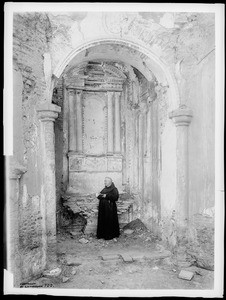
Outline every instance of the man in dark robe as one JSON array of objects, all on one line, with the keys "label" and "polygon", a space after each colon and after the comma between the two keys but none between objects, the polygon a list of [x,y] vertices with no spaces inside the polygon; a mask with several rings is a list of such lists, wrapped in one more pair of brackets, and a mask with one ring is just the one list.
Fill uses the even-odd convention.
[{"label": "man in dark robe", "polygon": [[101,192],[96,194],[97,198],[100,200],[99,203],[98,215],[97,234],[97,238],[99,239],[104,238],[102,239],[109,240],[118,237],[120,233],[119,229],[119,225],[117,211],[116,201],[118,200],[119,196],[118,190],[113,183],[111,178],[107,177],[106,177],[104,182],[105,186],[105,187]]}]

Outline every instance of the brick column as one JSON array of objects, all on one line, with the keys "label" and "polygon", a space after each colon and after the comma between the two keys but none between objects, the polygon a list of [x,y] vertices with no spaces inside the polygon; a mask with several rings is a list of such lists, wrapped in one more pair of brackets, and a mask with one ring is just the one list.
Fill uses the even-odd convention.
[{"label": "brick column", "polygon": [[177,109],[170,113],[170,117],[174,122],[177,128],[177,188],[176,211],[176,216],[177,224],[181,227],[185,227],[188,225],[189,217],[189,185],[188,162],[188,127],[191,121],[192,117],[192,110],[183,105]]},{"label": "brick column", "polygon": [[57,117],[61,109],[60,107],[55,104],[45,103],[37,109],[39,118],[41,122],[40,134],[41,142],[41,148],[42,170],[43,175],[42,178],[42,184],[44,192],[45,201],[46,219],[47,250],[47,267],[52,268],[57,265],[56,256],[56,193],[55,170],[55,145],[54,122]]},{"label": "brick column", "polygon": [[26,168],[20,164],[11,156],[7,161],[9,164],[9,175],[8,188],[9,194],[8,192],[9,197],[7,200],[6,211],[7,209],[7,220],[10,222],[7,225],[7,270],[12,273],[14,277],[14,281],[13,283],[15,287],[19,287],[21,280],[20,262],[19,241],[19,223],[18,225],[19,219],[19,180],[22,175],[26,172]]},{"label": "brick column", "polygon": [[114,92],[107,92],[108,100],[108,112],[107,117],[108,127],[107,125],[108,131],[108,148],[107,146],[108,151],[107,151],[109,155],[113,154],[113,121],[113,98]]}]

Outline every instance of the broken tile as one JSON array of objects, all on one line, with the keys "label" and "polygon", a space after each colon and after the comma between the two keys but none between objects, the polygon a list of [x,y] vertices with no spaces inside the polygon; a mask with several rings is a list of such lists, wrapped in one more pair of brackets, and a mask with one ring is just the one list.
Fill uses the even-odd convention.
[{"label": "broken tile", "polygon": [[126,254],[120,254],[124,262],[133,262],[133,259],[130,255]]},{"label": "broken tile", "polygon": [[182,279],[189,280],[189,281],[193,278],[194,274],[194,273],[189,271],[183,270],[181,270],[178,276],[178,277]]}]

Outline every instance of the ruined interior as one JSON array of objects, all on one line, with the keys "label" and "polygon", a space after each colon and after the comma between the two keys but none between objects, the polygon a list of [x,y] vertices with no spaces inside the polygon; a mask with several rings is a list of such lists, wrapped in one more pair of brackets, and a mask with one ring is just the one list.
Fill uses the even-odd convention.
[{"label": "ruined interior", "polygon": [[[128,50],[124,47],[109,44],[95,47],[89,51],[88,58],[82,62],[77,63],[76,59],[67,66],[54,89],[53,102],[62,108],[61,116],[55,122],[56,134],[56,170],[57,186],[61,187],[58,192],[58,201],[62,201],[64,206],[72,210],[79,220],[84,216],[84,233],[95,233],[97,224],[98,200],[94,194],[102,189],[104,176],[108,176],[112,178],[120,193],[120,198],[118,204],[119,219],[121,227],[127,223],[137,218],[141,218],[152,230],[156,230],[154,223],[158,223],[160,218],[160,178],[161,160],[160,137],[166,117],[167,101],[164,97],[164,94],[159,92],[161,88],[154,74],[150,71],[148,80],[136,67],[122,61],[113,61],[106,58],[120,51],[121,56]],[[76,220],[71,220],[70,225],[59,219],[63,226],[70,226],[72,231],[81,230],[81,226],[77,226]],[[96,53],[103,53],[103,59],[95,59],[89,60],[89,56],[94,57]],[[147,204],[150,208],[147,214]]]},{"label": "ruined interior", "polygon": [[[213,271],[214,249],[215,164],[214,160],[215,98],[215,14],[198,13],[118,12],[74,12],[15,13],[13,17],[13,154],[8,160],[8,176],[9,198],[7,204],[9,219],[7,247],[8,251],[8,271],[13,273],[15,286],[39,276],[43,276],[44,272],[60,269],[58,286],[63,285],[64,268],[71,268],[62,258],[69,260],[70,254],[74,260],[81,255],[81,269],[67,284],[73,286],[91,288],[83,278],[89,278],[89,258],[96,262],[96,271],[102,263],[97,256],[106,250],[124,251],[127,255],[132,248],[126,241],[130,239],[140,256],[144,254],[154,262],[157,256],[161,260],[166,252],[169,268],[180,267],[195,264]],[[122,234],[117,243],[101,244],[95,237],[97,221],[98,201],[95,194],[102,189],[104,176],[110,176],[121,194],[117,203],[119,220]],[[164,275],[166,280],[151,281],[158,277],[145,260],[131,284],[139,284],[139,275],[147,282],[146,288],[166,287],[169,273]],[[125,226],[138,219],[146,229],[144,236],[136,232],[128,237],[123,234]],[[92,282],[94,288],[104,287],[100,281]],[[176,273],[172,277],[180,288],[181,284]],[[126,272],[123,287],[128,285]],[[80,242],[78,237],[83,237],[87,243]],[[108,288],[114,288],[109,279]],[[204,281],[207,287],[210,281]],[[150,271],[152,276],[145,276]],[[134,254],[134,262],[138,263]]]}]

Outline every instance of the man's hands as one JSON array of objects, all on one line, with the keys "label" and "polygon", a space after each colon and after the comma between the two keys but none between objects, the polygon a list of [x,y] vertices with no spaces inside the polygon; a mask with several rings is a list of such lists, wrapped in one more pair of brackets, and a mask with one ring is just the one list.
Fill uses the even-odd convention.
[{"label": "man's hands", "polygon": [[106,198],[106,194],[96,193],[96,197],[101,196],[104,198]]}]

